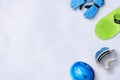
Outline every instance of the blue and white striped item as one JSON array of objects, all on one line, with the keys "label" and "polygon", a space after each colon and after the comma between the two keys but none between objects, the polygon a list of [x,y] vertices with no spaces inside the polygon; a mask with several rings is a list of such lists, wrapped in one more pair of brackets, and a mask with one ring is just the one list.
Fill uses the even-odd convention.
[{"label": "blue and white striped item", "polygon": [[98,51],[96,53],[95,58],[98,63],[102,63],[102,65],[103,65],[105,69],[110,69],[110,63],[117,60],[116,53],[116,51],[115,50],[111,50],[107,47],[104,47],[102,48]]},{"label": "blue and white striped item", "polygon": [[104,53],[105,55],[105,52],[109,51],[109,48],[107,47],[102,47],[104,48],[100,48],[102,49],[96,53],[95,57],[98,62],[100,58],[100,56],[101,58]]}]

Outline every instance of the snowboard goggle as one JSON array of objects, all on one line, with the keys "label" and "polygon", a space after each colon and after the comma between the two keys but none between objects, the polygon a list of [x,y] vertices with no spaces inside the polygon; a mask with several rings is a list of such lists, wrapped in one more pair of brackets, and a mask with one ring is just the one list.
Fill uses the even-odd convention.
[{"label": "snowboard goggle", "polygon": [[115,50],[111,50],[107,47],[104,47],[102,48],[98,51],[96,53],[95,58],[97,62],[102,64],[103,65],[105,69],[110,69],[110,63],[116,60],[117,60],[116,53],[116,51]]}]

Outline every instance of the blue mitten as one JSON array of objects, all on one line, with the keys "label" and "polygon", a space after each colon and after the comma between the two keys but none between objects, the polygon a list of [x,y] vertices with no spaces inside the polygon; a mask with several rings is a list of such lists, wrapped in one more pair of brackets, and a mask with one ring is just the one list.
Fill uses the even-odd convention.
[{"label": "blue mitten", "polygon": [[95,17],[99,10],[99,6],[100,7],[104,5],[104,0],[95,0],[94,4],[92,5],[86,5],[85,7],[89,9],[84,13],[84,16],[89,19],[91,19]]},{"label": "blue mitten", "polygon": [[71,0],[71,8],[73,8],[75,10],[79,8],[81,9],[86,2],[92,2],[94,0]]}]

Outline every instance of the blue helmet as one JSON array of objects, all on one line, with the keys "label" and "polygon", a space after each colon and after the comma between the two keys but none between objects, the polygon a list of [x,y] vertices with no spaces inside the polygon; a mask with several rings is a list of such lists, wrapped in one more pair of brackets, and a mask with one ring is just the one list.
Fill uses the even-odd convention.
[{"label": "blue helmet", "polygon": [[95,75],[94,72],[94,71],[91,66],[90,67],[87,63],[81,62],[77,62],[74,64],[73,65],[71,69],[71,75],[73,79],[74,80],[94,80]]}]

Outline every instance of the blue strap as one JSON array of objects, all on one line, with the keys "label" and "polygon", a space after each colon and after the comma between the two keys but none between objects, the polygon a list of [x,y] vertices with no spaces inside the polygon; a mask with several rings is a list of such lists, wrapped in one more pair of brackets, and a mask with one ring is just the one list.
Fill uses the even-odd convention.
[{"label": "blue strap", "polygon": [[[104,4],[104,0],[95,0],[94,4],[93,5],[89,5],[85,7],[89,9],[84,13],[84,16],[89,19],[93,19],[95,17],[99,10],[99,7],[102,7]],[[89,7],[88,8],[88,6],[89,6]]]},{"label": "blue strap", "polygon": [[86,2],[92,2],[94,0],[71,0],[71,8],[73,8],[75,10],[79,8],[81,9]]}]

